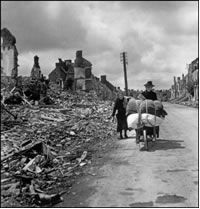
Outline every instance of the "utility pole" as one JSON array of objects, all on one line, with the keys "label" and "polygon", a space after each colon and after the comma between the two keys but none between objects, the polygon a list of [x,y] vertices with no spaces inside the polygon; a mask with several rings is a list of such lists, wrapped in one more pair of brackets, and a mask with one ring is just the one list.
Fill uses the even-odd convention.
[{"label": "utility pole", "polygon": [[123,62],[124,73],[125,87],[126,96],[128,96],[128,89],[127,74],[126,66],[128,63],[127,52],[123,52],[121,53],[120,54],[120,61]]}]

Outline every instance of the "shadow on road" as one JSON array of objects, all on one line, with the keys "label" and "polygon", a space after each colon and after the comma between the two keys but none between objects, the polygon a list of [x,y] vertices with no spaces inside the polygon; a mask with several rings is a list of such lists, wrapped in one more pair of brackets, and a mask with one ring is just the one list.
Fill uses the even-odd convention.
[{"label": "shadow on road", "polygon": [[154,145],[150,147],[152,148],[148,151],[164,150],[175,149],[184,149],[185,147],[181,145],[181,142],[184,142],[181,140],[169,140],[161,139],[157,139]]}]

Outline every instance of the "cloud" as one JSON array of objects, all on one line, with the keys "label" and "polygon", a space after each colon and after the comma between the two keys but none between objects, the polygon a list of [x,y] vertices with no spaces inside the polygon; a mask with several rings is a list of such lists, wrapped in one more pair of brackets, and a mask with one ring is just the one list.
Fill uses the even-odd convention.
[{"label": "cloud", "polygon": [[82,47],[86,37],[86,28],[82,27],[78,18],[74,14],[72,9],[71,11],[70,6],[63,7],[62,2],[36,2],[32,1],[27,3],[23,2],[4,2],[2,13],[2,27],[9,27],[17,39],[17,44],[21,52],[37,51],[51,49],[58,49]]},{"label": "cloud", "polygon": [[42,69],[46,75],[53,69],[58,58],[69,59],[74,60],[76,50],[83,50],[83,56],[92,62],[93,66],[93,73],[98,76],[105,74],[110,82],[117,86],[123,88],[124,84],[123,66],[120,62],[120,53],[124,51],[128,52],[128,64],[127,68],[129,87],[137,89],[144,88],[143,84],[148,80],[152,80],[158,88],[170,88],[174,76],[179,76],[186,71],[185,66],[198,56],[198,2],[176,1],[167,1],[163,2],[153,1],[124,1],[104,2],[98,1],[68,2],[35,2],[3,2],[2,9],[2,26],[7,27],[16,37],[19,54],[20,69],[23,74],[27,73],[32,67],[33,61],[33,57],[36,53],[40,58],[40,64]]}]

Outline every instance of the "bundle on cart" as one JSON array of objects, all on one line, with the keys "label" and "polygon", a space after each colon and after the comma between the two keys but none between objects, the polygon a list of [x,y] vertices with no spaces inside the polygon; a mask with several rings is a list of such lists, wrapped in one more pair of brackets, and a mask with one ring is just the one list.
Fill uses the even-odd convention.
[{"label": "bundle on cart", "polygon": [[127,118],[128,128],[135,129],[137,128],[138,124],[138,123],[142,123],[144,125],[148,127],[156,126],[160,126],[162,123],[167,113],[164,109],[164,108],[161,102],[156,100],[157,101],[148,100],[140,101],[133,99],[131,99],[128,104],[127,107],[127,113],[128,117]]}]

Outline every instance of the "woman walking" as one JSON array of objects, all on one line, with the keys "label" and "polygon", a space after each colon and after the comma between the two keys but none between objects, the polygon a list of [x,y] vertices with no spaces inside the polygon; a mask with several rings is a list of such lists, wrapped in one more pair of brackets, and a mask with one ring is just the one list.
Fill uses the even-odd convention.
[{"label": "woman walking", "polygon": [[118,111],[116,115],[117,121],[117,132],[121,133],[120,134],[120,139],[123,139],[122,132],[124,129],[124,137],[127,138],[128,138],[127,133],[128,126],[127,126],[126,109],[126,99],[125,99],[123,94],[121,91],[118,95],[118,98],[116,99],[113,111],[112,117],[114,118],[116,111]]}]

